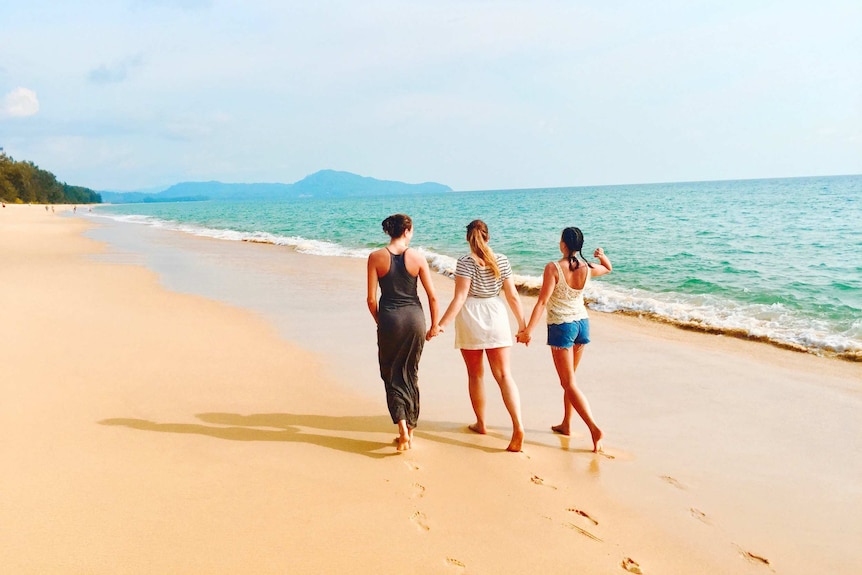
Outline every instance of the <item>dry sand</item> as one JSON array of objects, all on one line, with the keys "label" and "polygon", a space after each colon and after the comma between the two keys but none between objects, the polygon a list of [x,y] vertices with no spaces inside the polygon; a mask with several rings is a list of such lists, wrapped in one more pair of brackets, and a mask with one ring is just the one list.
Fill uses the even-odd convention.
[{"label": "dry sand", "polygon": [[[492,433],[481,437],[465,430],[471,416],[461,361],[449,332],[428,344],[422,362],[423,409],[414,450],[397,455],[376,366],[373,323],[364,306],[363,261],[306,256],[275,248],[161,234],[158,252],[216,267],[222,275],[185,281],[180,263],[173,274],[150,271],[148,257],[118,254],[83,234],[95,224],[80,215],[47,214],[41,206],[8,206],[0,212],[0,286],[2,358],[0,556],[0,572],[17,574],[218,573],[627,573],[857,573],[862,561],[862,432],[862,366],[785,351],[760,344],[688,332],[631,318],[593,314],[593,336],[578,377],[606,434],[607,455],[592,455],[586,430],[580,423],[570,439],[549,432],[562,413],[561,396],[546,348],[538,344],[513,349],[513,370],[520,387],[528,434],[524,453],[506,454],[508,423],[493,382],[487,380]],[[436,283],[445,306],[452,283],[441,277]],[[232,302],[240,290],[250,302]]]}]

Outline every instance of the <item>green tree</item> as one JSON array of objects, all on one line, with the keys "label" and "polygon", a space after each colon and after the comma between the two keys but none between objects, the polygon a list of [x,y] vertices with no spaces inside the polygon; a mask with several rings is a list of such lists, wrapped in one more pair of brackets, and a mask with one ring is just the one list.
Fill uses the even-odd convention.
[{"label": "green tree", "polygon": [[101,203],[101,195],[90,189],[79,186],[73,186],[59,182],[53,173],[41,169],[31,161],[18,162],[6,154],[0,146],[0,198],[5,202],[40,203]]}]

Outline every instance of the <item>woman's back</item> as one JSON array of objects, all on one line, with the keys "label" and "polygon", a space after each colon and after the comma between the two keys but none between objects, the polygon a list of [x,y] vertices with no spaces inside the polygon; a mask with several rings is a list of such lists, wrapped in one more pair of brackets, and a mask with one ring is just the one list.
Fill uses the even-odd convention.
[{"label": "woman's back", "polygon": [[[559,324],[577,321],[588,317],[583,295],[591,276],[590,269],[584,264],[573,270],[567,270],[557,262],[553,262],[557,272],[557,282],[547,304],[547,324]],[[574,288],[571,284],[580,285],[580,288]],[[567,279],[566,271],[570,272]]]},{"label": "woman's back", "polygon": [[574,269],[570,269],[570,265],[563,265],[558,260],[557,272],[558,271],[559,281],[565,282],[568,286],[574,290],[583,290],[591,275],[591,271],[588,265],[582,263]]},{"label": "woman's back", "polygon": [[455,275],[470,278],[471,282],[468,296],[483,298],[494,297],[498,295],[505,280],[513,275],[507,256],[501,254],[495,254],[495,258],[501,277],[496,277],[489,265],[479,265],[473,255],[468,254],[459,258],[456,265]]},{"label": "woman's back", "polygon": [[407,250],[399,254],[395,254],[386,249],[390,259],[389,271],[379,278],[381,292],[380,305],[381,309],[392,309],[410,305],[421,305],[417,291],[418,275],[411,275],[407,268],[406,261]]}]

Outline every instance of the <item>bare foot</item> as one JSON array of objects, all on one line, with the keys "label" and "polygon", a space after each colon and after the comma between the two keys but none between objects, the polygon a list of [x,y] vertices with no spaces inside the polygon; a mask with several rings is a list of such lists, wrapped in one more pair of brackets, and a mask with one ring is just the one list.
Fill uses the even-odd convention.
[{"label": "bare foot", "polygon": [[556,425],[551,427],[552,431],[559,434],[566,436],[570,436],[570,431],[569,426],[564,424]]},{"label": "bare foot", "polygon": [[515,430],[510,443],[506,449],[511,452],[521,452],[524,438],[524,430]]},{"label": "bare foot", "polygon": [[400,452],[408,450],[411,446],[410,444],[410,440],[409,436],[399,436],[396,440],[396,450]]},{"label": "bare foot", "polygon": [[408,448],[412,448],[412,443],[414,436],[414,429],[410,429],[409,431],[408,442]]},{"label": "bare foot", "polygon": [[603,437],[603,432],[597,428],[591,433],[594,446],[593,452],[598,453],[602,451],[602,443],[601,441]]},{"label": "bare foot", "polygon": [[485,425],[478,422],[468,426],[468,429],[478,434],[486,434],[487,431]]}]

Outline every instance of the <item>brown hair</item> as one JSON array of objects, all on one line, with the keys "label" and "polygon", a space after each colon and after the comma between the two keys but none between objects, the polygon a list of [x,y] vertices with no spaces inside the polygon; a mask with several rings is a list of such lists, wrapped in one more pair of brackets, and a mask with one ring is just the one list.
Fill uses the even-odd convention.
[{"label": "brown hair", "polygon": [[578,269],[580,265],[578,256],[583,259],[587,266],[591,268],[594,267],[586,259],[581,252],[584,241],[584,237],[582,231],[576,227],[569,227],[564,229],[561,236],[561,240],[566,246],[569,252],[567,256],[570,270]]},{"label": "brown hair", "polygon": [[382,223],[382,230],[394,239],[403,236],[406,231],[412,229],[412,220],[407,214],[393,214],[386,218]]},{"label": "brown hair", "polygon": [[496,279],[500,279],[501,273],[495,255],[488,243],[490,237],[487,225],[482,221],[477,219],[472,221],[467,227],[467,240],[471,248],[472,252],[485,262],[485,265],[491,269]]}]

